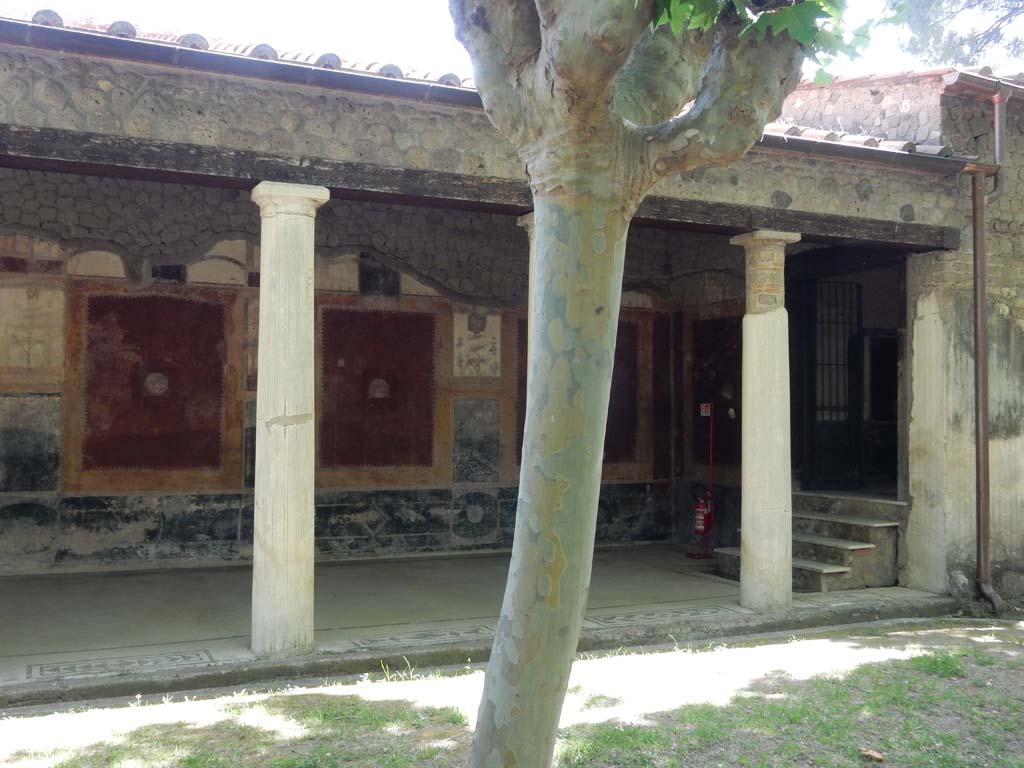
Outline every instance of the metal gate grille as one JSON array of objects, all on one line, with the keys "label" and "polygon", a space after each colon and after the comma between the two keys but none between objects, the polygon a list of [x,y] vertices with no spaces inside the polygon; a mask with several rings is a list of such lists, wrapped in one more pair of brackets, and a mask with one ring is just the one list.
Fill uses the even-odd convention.
[{"label": "metal gate grille", "polygon": [[860,486],[862,471],[861,445],[862,373],[862,297],[860,284],[822,281],[816,284],[814,299],[813,361],[809,361],[813,378],[808,395],[809,437],[805,483],[808,487],[827,488],[851,488]]}]

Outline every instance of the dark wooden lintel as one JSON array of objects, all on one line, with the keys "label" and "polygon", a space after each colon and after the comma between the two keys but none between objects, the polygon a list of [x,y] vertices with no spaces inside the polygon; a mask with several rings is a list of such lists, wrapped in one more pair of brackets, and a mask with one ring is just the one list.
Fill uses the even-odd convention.
[{"label": "dark wooden lintel", "polygon": [[[395,168],[317,158],[296,157],[63,130],[0,125],[0,166],[188,184],[249,189],[263,179],[326,186],[335,197],[487,210],[518,214],[532,210],[531,192],[525,182],[436,171]],[[761,228],[802,233],[804,241],[838,244],[894,245],[908,251],[955,250],[960,246],[960,231],[955,228],[715,202],[648,196],[637,213],[637,223],[643,226],[668,227],[734,234]]]},{"label": "dark wooden lintel", "polygon": [[842,245],[851,244],[898,246],[908,251],[955,250],[960,247],[960,229],[949,227],[774,208],[649,196],[638,211],[638,218],[654,220],[663,224],[675,222],[686,225],[698,224],[730,234],[762,229],[800,233],[803,241]]}]

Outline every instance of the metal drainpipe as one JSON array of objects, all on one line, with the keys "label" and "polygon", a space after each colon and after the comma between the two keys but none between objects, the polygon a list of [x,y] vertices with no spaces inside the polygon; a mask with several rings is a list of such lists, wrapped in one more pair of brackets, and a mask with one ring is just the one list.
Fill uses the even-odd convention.
[{"label": "metal drainpipe", "polygon": [[1001,613],[1005,608],[1005,603],[993,587],[991,575],[991,550],[989,452],[989,420],[987,308],[986,206],[1002,194],[1001,172],[1005,126],[1005,105],[1009,91],[1003,90],[992,96],[994,115],[994,152],[996,168],[992,193],[985,194],[986,178],[983,172],[972,173],[972,189],[974,268],[973,273],[974,305],[976,461],[976,588],[981,597],[988,601],[995,613]]}]

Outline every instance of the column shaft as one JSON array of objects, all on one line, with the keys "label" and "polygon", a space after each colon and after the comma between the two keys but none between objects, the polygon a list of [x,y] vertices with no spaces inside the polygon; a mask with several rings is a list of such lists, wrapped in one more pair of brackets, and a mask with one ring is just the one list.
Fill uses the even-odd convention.
[{"label": "column shaft", "polygon": [[799,235],[779,232],[758,231],[733,238],[732,243],[746,248],[747,303],[742,332],[741,571],[740,604],[756,611],[778,611],[790,608],[792,596],[792,503],[788,317],[784,304],[784,244],[799,240]]},{"label": "column shaft", "polygon": [[330,196],[324,188],[264,181],[253,190],[252,198],[261,208],[261,272],[260,289],[252,615],[252,650],[260,657],[295,655],[314,650],[314,563],[315,379],[313,283],[315,210]]}]

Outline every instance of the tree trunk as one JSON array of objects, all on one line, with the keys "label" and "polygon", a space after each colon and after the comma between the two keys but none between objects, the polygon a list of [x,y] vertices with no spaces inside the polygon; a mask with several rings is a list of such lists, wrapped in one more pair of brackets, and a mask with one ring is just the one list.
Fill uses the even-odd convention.
[{"label": "tree trunk", "polygon": [[560,185],[535,197],[533,244],[531,248],[529,308],[528,394],[516,524],[510,571],[480,707],[471,761],[472,768],[542,768],[551,764],[559,718],[588,596],[626,240],[632,208],[613,192],[602,198],[597,191],[622,189],[610,178],[576,179],[571,184],[575,193]]}]

